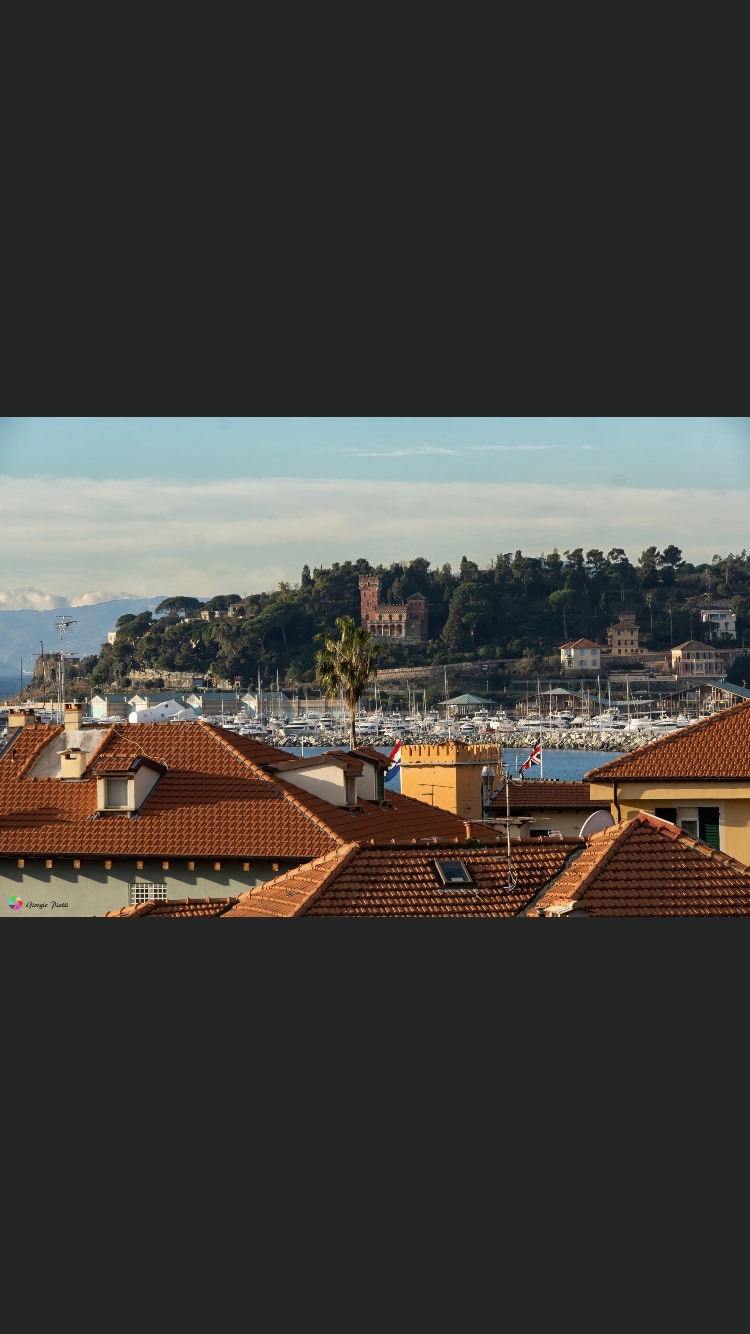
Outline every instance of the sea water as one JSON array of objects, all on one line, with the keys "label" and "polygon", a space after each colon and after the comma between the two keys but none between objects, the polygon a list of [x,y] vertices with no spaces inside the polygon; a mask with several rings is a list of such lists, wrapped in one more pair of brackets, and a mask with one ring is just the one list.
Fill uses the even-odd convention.
[{"label": "sea water", "polygon": [[[570,781],[582,781],[588,771],[621,757],[624,752],[581,749],[542,749],[542,765],[534,765],[521,776],[520,767],[528,757],[530,747],[521,748],[502,748],[502,764],[513,778],[522,777],[524,781],[532,782],[541,779],[556,779]],[[323,753],[324,747],[284,748],[297,755],[315,755]],[[393,791],[400,792],[400,773],[397,766],[392,776],[386,778],[386,786]],[[377,750],[387,756],[390,752],[391,747],[376,746]]]}]

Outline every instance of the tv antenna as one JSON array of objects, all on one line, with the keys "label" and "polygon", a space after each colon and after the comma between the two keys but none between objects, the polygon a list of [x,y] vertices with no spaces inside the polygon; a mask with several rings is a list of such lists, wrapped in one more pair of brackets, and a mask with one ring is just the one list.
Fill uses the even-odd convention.
[{"label": "tv antenna", "polygon": [[56,623],[60,639],[60,662],[58,678],[58,721],[63,723],[64,719],[65,679],[65,661],[63,640],[72,625],[77,624],[76,620],[61,617],[60,621]]},{"label": "tv antenna", "polygon": [[419,784],[420,788],[425,789],[429,788],[431,799],[431,806],[434,806],[434,790],[437,788],[447,788],[451,785],[434,783]]},{"label": "tv antenna", "polygon": [[523,779],[513,778],[508,768],[501,766],[501,783],[497,790],[498,793],[505,789],[505,795],[506,813],[505,818],[498,821],[499,825],[505,825],[506,837],[507,881],[503,888],[509,891],[515,890],[518,885],[518,880],[512,860],[511,841],[511,825],[530,822],[530,818],[522,817],[516,820],[511,820],[510,807],[510,783],[519,786],[523,783]]}]

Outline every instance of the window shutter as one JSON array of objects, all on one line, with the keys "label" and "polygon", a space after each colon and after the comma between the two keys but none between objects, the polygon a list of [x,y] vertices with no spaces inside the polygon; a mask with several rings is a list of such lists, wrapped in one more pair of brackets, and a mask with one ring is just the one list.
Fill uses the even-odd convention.
[{"label": "window shutter", "polygon": [[677,823],[677,808],[656,808],[654,813],[656,817],[675,824]]},{"label": "window shutter", "polygon": [[719,808],[699,808],[699,837],[711,847],[719,850],[720,846],[719,837]]}]

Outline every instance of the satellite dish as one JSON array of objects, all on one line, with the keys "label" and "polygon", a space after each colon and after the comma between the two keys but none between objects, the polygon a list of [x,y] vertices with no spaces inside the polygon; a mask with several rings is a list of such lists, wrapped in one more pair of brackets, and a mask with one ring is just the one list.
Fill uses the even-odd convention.
[{"label": "satellite dish", "polygon": [[608,811],[600,810],[596,810],[585,820],[580,830],[579,837],[586,838],[595,833],[613,826],[616,822]]}]

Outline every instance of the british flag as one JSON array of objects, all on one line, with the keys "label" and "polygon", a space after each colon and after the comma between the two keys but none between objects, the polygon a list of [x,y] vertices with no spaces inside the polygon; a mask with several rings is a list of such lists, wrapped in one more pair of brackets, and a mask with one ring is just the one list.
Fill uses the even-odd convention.
[{"label": "british flag", "polygon": [[522,774],[534,764],[541,765],[542,760],[541,753],[542,749],[541,740],[535,744],[525,762],[520,766],[519,773]]}]

